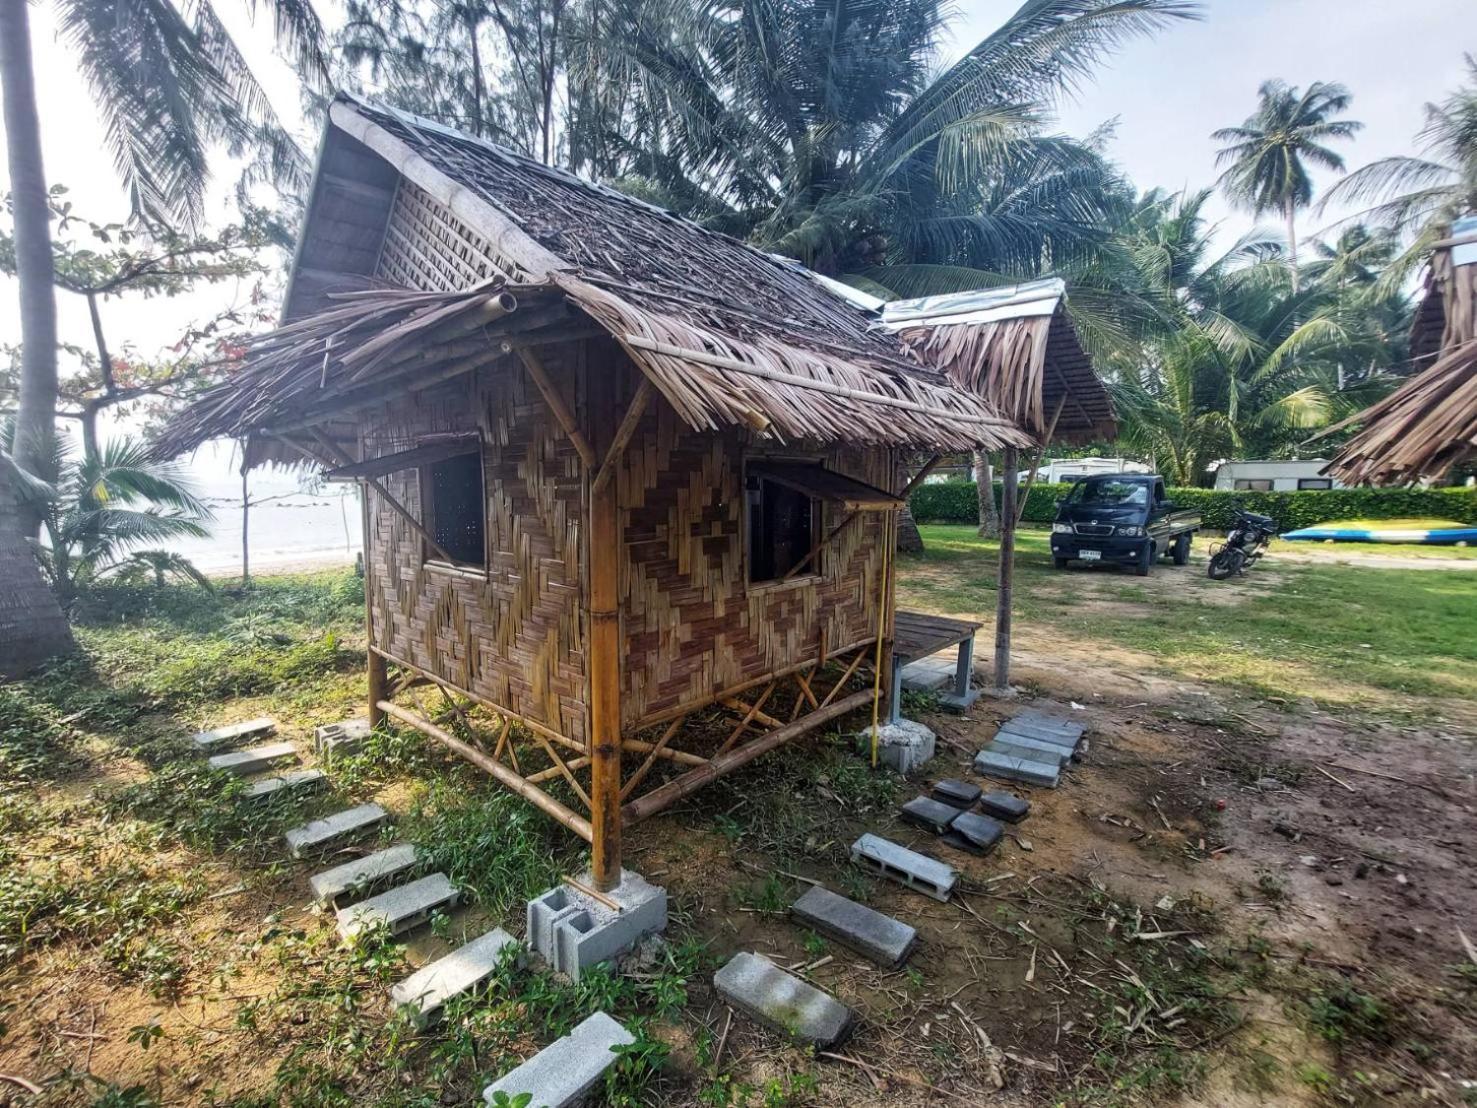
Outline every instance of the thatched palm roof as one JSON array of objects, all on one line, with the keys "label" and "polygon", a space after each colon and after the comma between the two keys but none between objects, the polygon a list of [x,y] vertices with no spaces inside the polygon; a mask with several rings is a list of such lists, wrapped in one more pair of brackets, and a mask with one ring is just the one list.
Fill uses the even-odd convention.
[{"label": "thatched palm roof", "polygon": [[1116,438],[1117,424],[1110,397],[1082,347],[1066,309],[1066,290],[1062,280],[1050,278],[1011,286],[887,302],[881,309],[882,324],[899,337],[907,351],[922,363],[940,366],[954,383],[987,401],[1037,438],[1079,443]]},{"label": "thatched palm roof", "polygon": [[1352,425],[1363,426],[1324,470],[1349,484],[1393,484],[1442,479],[1453,466],[1477,454],[1477,216],[1456,222],[1456,234],[1436,246],[1427,275],[1426,294],[1413,323],[1411,349],[1414,360],[1435,359],[1431,364],[1383,400],[1323,433],[1331,433]]},{"label": "thatched palm roof", "polygon": [[[252,344],[247,371],[208,395],[172,428],[165,448],[185,449],[206,437],[275,429],[344,400],[363,395],[386,365],[418,358],[419,370],[402,378],[409,389],[483,351],[490,365],[511,333],[524,343],[595,327],[609,334],[685,420],[699,430],[738,424],[779,437],[953,449],[1026,443],[1025,432],[978,397],[953,386],[939,370],[908,358],[867,312],[816,282],[800,267],[617,192],[425,120],[343,96],[334,101],[289,287],[282,332]],[[369,343],[376,327],[393,328],[392,351],[355,363],[350,341]],[[501,314],[466,332],[453,320],[477,318],[495,296],[508,298]],[[442,295],[442,301],[416,300],[404,285]],[[463,298],[476,288],[480,308]]]}]

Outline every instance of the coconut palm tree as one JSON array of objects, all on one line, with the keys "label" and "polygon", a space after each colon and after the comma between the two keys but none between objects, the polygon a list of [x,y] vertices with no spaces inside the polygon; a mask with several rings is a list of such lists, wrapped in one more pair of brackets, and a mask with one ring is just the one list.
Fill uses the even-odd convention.
[{"label": "coconut palm tree", "polygon": [[1357,121],[1333,118],[1348,109],[1352,96],[1343,85],[1314,81],[1304,92],[1277,79],[1261,84],[1257,111],[1240,126],[1216,130],[1211,137],[1228,145],[1218,154],[1218,164],[1228,166],[1219,183],[1230,199],[1257,214],[1278,211],[1286,221],[1288,256],[1294,287],[1298,282],[1296,224],[1297,212],[1311,203],[1313,186],[1308,164],[1342,173],[1345,161],[1327,143],[1352,138],[1363,125]]},{"label": "coconut palm tree", "polygon": [[1425,105],[1425,123],[1416,137],[1424,156],[1396,156],[1378,160],[1351,172],[1328,191],[1320,207],[1335,204],[1370,204],[1353,218],[1392,229],[1407,245],[1387,268],[1387,283],[1401,283],[1436,242],[1448,235],[1453,218],[1477,210],[1477,56],[1466,55],[1467,80],[1440,103]]}]

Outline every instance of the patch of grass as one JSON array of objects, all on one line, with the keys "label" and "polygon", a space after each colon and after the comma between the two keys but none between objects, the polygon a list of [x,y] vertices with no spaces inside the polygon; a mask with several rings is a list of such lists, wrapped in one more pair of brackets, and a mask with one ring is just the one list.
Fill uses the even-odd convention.
[{"label": "patch of grass", "polygon": [[44,702],[25,686],[18,684],[0,684],[0,785],[13,785],[38,780],[54,780],[74,770],[81,762],[74,749],[75,736],[69,728],[60,722],[60,713],[51,705]]},{"label": "patch of grass", "polygon": [[1336,1046],[1342,1046],[1354,1040],[1378,1041],[1388,1037],[1393,1021],[1392,1014],[1383,1002],[1374,996],[1355,987],[1353,983],[1341,977],[1329,980],[1309,991],[1303,1002],[1303,1011],[1307,1024],[1321,1037]]}]

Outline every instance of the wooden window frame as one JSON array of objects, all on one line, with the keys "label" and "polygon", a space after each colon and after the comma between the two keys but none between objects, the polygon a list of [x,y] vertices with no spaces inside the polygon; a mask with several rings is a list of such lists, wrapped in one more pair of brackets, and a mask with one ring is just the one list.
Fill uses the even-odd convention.
[{"label": "wooden window frame", "polygon": [[[786,455],[746,454],[741,467],[740,490],[742,501],[741,532],[741,566],[746,592],[761,592],[813,585],[825,579],[825,549],[817,551],[806,571],[787,578],[782,574],[776,577],[758,581],[752,580],[752,512],[748,495],[749,468],[751,463],[790,462],[805,464],[824,464],[824,458],[812,455]],[[823,498],[810,495],[812,544],[825,535],[826,517],[826,505]]]},{"label": "wooden window frame", "polygon": [[483,578],[489,573],[491,568],[487,470],[485,445],[479,436],[475,442],[468,442],[468,450],[417,468],[417,478],[420,501],[420,513],[422,525],[430,534],[436,535],[433,491],[431,473],[434,465],[465,454],[476,454],[481,492],[480,500],[482,515],[482,564],[448,561],[438,557],[423,538],[420,543],[422,568],[455,575]]}]

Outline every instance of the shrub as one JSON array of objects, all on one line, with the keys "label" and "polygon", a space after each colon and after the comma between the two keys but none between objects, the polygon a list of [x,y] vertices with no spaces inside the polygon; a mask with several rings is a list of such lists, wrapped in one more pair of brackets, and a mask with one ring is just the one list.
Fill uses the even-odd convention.
[{"label": "shrub", "polygon": [[[1442,518],[1477,525],[1477,490],[1467,488],[1405,489],[1341,489],[1318,491],[1253,492],[1190,488],[1169,488],[1169,496],[1178,506],[1200,512],[1206,527],[1224,531],[1231,526],[1237,508],[1268,515],[1285,531],[1346,519]],[[913,516],[920,522],[978,523],[976,484],[969,481],[950,481],[923,485],[909,498]],[[1037,484],[1027,497],[1023,521],[1048,524],[1054,517],[1057,503],[1071,487],[1066,484]]]}]

